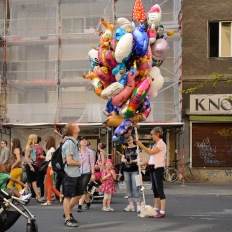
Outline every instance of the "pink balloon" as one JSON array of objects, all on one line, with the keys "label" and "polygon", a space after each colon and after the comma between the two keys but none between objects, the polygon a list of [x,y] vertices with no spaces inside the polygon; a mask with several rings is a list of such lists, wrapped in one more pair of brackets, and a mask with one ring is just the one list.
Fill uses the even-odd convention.
[{"label": "pink balloon", "polygon": [[128,72],[128,76],[127,85],[125,87],[119,94],[112,96],[112,103],[110,103],[114,106],[120,106],[129,98],[133,91],[135,87],[136,81],[135,82],[135,78],[138,74],[138,71],[134,68],[133,68]]},{"label": "pink balloon", "polygon": [[95,71],[100,80],[104,81],[108,83],[112,83],[116,81],[115,77],[112,74],[107,67],[101,67],[97,66],[99,67],[95,68]]},{"label": "pink balloon", "polygon": [[152,67],[152,55],[150,46],[149,46],[147,51],[144,57],[140,58],[140,59],[137,63],[137,68],[139,72],[140,75],[143,76],[144,76],[145,72],[150,70]]},{"label": "pink balloon", "polygon": [[153,59],[163,61],[166,57],[168,53],[169,47],[167,41],[164,39],[159,39],[151,46],[152,54]]},{"label": "pink balloon", "polygon": [[115,55],[114,51],[105,49],[106,48],[100,48],[98,52],[98,59],[99,63],[103,66],[105,66],[110,70],[111,70],[117,66],[118,64],[116,60],[115,59]]}]

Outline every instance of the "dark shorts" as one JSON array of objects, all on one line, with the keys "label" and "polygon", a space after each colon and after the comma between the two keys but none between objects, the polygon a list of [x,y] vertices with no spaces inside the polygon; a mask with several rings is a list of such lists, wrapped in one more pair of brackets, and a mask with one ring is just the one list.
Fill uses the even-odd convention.
[{"label": "dark shorts", "polygon": [[63,191],[64,197],[69,198],[70,198],[83,195],[84,194],[83,181],[81,176],[79,177],[70,177],[66,174],[64,175],[63,184]]},{"label": "dark shorts", "polygon": [[27,176],[27,182],[31,183],[36,181],[37,179],[36,175],[37,171],[37,169],[35,165],[31,165],[34,167],[35,172],[34,172],[30,170],[30,167],[27,163],[25,167]]}]

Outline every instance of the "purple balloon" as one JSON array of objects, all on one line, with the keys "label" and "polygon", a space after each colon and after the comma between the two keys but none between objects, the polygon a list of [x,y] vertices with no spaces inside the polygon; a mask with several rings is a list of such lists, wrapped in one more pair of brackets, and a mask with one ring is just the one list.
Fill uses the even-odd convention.
[{"label": "purple balloon", "polygon": [[166,57],[168,53],[169,47],[167,41],[164,39],[159,39],[151,46],[152,54],[152,58],[156,60],[163,61]]}]

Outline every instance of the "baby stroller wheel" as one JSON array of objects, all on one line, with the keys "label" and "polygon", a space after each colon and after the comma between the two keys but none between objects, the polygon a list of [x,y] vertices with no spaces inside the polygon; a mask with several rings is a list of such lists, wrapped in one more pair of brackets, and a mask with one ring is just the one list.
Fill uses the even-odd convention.
[{"label": "baby stroller wheel", "polygon": [[94,196],[91,194],[89,197],[90,203],[92,203],[94,199]]},{"label": "baby stroller wheel", "polygon": [[38,232],[38,226],[35,220],[31,220],[31,222],[27,224],[27,232]]}]

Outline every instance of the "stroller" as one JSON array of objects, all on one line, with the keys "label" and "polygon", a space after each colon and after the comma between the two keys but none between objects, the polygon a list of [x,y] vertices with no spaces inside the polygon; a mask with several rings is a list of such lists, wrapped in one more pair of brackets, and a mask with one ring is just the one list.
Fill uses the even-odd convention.
[{"label": "stroller", "polygon": [[90,194],[90,203],[91,203],[95,200],[100,200],[104,198],[104,193],[100,192],[99,189],[99,188],[101,184],[100,180],[98,181],[90,181],[88,185],[88,191]]},{"label": "stroller", "polygon": [[9,180],[7,179],[0,183],[0,232],[2,232],[7,231],[10,227],[14,225],[14,223],[18,220],[21,215],[26,218],[27,222],[26,232],[36,232],[38,231],[38,227],[34,215],[30,213],[30,212],[26,207],[25,205],[29,203],[29,199],[25,200],[16,197],[6,191],[1,189],[1,186]]}]

